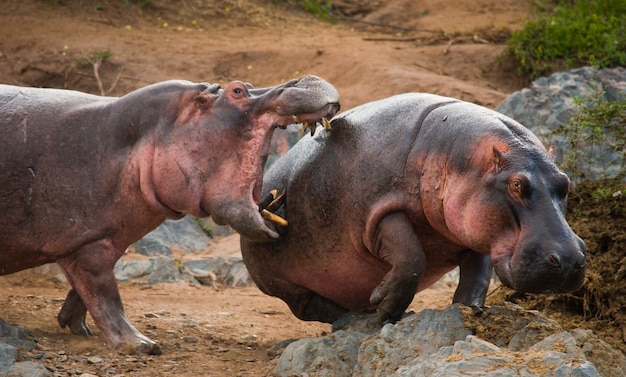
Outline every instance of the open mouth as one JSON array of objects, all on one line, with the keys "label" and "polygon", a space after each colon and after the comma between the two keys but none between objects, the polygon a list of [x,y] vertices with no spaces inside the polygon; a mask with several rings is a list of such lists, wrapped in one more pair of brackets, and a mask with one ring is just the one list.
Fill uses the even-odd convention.
[{"label": "open mouth", "polygon": [[286,124],[279,124],[276,126],[284,129],[288,124],[302,124],[302,130],[310,129],[311,135],[313,135],[318,124],[320,124],[327,130],[333,129],[329,120],[336,114],[339,109],[339,103],[329,103],[324,106],[315,112],[303,114],[295,114],[291,115],[291,121],[287,120]]}]

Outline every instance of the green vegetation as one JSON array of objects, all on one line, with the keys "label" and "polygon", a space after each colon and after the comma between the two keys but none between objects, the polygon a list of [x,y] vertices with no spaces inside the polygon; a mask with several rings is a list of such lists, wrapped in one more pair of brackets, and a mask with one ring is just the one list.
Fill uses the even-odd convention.
[{"label": "green vegetation", "polygon": [[194,221],[202,230],[208,237],[213,238],[213,231],[210,225],[202,219],[197,218],[193,218]]},{"label": "green vegetation", "polygon": [[560,70],[573,68],[590,64],[590,59],[595,58],[599,67],[626,66],[626,0],[545,0],[539,16],[536,20],[527,23],[523,29],[513,34],[508,42],[508,49],[518,63],[518,73],[532,79]]},{"label": "green vegetation", "polygon": [[[557,132],[563,134],[567,139],[569,144],[563,168],[571,174],[575,180],[585,179],[592,168],[592,161],[599,160],[603,162],[600,179],[607,179],[614,178],[621,179],[626,177],[626,158],[623,152],[626,150],[626,97],[616,101],[606,101],[605,96],[605,91],[598,75],[592,83],[594,90],[590,96],[583,98],[574,98],[575,112],[571,118],[569,125],[560,128]],[[619,171],[608,171],[606,166],[610,163],[616,163],[620,165]],[[621,156],[621,161],[609,161],[611,156]]]},{"label": "green vegetation", "polygon": [[[328,0],[296,0],[300,7],[301,7],[308,12],[324,20],[333,21],[334,19],[332,12],[332,1]],[[290,1],[288,0],[273,0],[274,2],[281,1]]]},{"label": "green vegetation", "polygon": [[99,64],[107,59],[113,55],[112,51],[107,50],[95,52],[88,56],[84,56],[73,60],[75,64],[78,68],[83,68],[93,66]]},{"label": "green vegetation", "polygon": [[139,0],[135,1],[131,0],[121,0],[127,5],[131,3],[136,2],[140,5],[139,6],[143,8],[148,6],[151,2],[151,0]]},{"label": "green vegetation", "polygon": [[307,11],[315,15],[320,18],[327,20],[333,20],[332,11],[332,2],[328,0],[298,0],[298,3]]}]

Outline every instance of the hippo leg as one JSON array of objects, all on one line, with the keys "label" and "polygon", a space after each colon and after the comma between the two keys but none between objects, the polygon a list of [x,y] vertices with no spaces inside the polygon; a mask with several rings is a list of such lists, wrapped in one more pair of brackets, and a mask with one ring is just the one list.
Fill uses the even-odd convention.
[{"label": "hippo leg", "polygon": [[425,254],[419,241],[413,225],[406,214],[399,212],[394,212],[385,216],[378,224],[375,235],[375,249],[373,253],[391,265],[391,269],[385,276],[382,281],[374,290],[370,297],[370,303],[377,306],[378,319],[382,322],[388,319],[395,321],[399,320],[413,299],[419,282],[425,273]]},{"label": "hippo leg", "polygon": [[62,308],[59,313],[57,318],[60,326],[64,329],[67,325],[73,334],[78,335],[91,336],[92,332],[86,323],[86,317],[87,309],[82,300],[75,289],[71,289],[66,298]]},{"label": "hippo leg", "polygon": [[110,241],[100,241],[85,246],[70,257],[56,261],[65,273],[75,293],[71,291],[68,295],[69,301],[64,304],[59,316],[69,324],[72,331],[80,331],[80,325],[82,314],[81,306],[85,307],[90,313],[95,323],[101,331],[103,337],[109,346],[131,353],[138,351],[150,354],[161,354],[160,348],[157,344],[142,334],[133,326],[125,315],[113,268],[119,254],[113,247]]},{"label": "hippo leg", "polygon": [[453,303],[460,303],[473,308],[475,312],[480,313],[485,306],[485,300],[491,278],[492,270],[492,264],[490,256],[477,253],[471,250],[467,250],[462,256],[459,264],[460,268],[460,276],[458,285],[453,298]]}]

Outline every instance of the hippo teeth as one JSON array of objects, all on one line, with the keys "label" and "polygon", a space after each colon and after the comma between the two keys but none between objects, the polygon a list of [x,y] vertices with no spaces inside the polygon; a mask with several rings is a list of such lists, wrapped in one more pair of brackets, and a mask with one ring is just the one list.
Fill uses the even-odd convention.
[{"label": "hippo teeth", "polygon": [[264,209],[262,210],[261,211],[261,216],[265,219],[266,219],[278,225],[285,226],[289,225],[287,221],[281,217],[265,209]]},{"label": "hippo teeth", "polygon": [[310,132],[311,136],[313,136],[315,132],[315,130],[317,123],[310,123],[306,121],[303,121],[302,124],[301,132],[304,132],[308,129],[306,128],[310,128]]},{"label": "hippo teeth", "polygon": [[286,220],[272,212],[279,208],[283,203],[285,195],[285,190],[279,196],[276,189],[270,191],[270,193],[258,203],[260,213],[263,218],[268,220],[278,225],[285,226],[289,225]]},{"label": "hippo teeth", "polygon": [[294,123],[301,123],[302,125],[301,132],[305,132],[308,128],[312,137],[315,133],[316,127],[321,121],[321,125],[327,130],[332,130],[331,124],[329,120],[323,117],[320,121],[310,122],[306,120],[302,120],[299,115],[292,115]]},{"label": "hippo teeth", "polygon": [[331,129],[332,131],[332,126],[329,120],[325,118],[322,118],[322,124],[326,130],[330,131]]}]

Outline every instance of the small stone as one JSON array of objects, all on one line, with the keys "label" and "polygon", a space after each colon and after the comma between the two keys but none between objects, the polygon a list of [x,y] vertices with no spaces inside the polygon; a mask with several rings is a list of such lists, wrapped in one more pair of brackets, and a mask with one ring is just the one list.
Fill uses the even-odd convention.
[{"label": "small stone", "polygon": [[103,358],[96,356],[91,356],[87,358],[87,362],[90,364],[98,364],[103,362],[104,360]]}]

